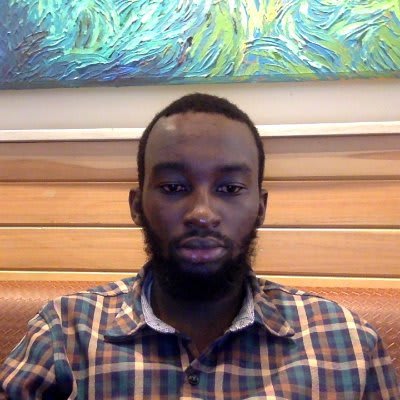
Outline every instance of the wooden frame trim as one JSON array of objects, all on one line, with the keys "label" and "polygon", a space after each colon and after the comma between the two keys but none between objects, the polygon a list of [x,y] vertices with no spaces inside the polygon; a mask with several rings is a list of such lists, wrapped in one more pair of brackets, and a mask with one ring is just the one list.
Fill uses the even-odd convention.
[{"label": "wooden frame trim", "polygon": [[[356,277],[302,276],[262,275],[258,276],[284,285],[298,287],[330,287],[363,288],[391,288],[400,289],[400,279],[396,278],[362,278]],[[12,271],[4,270],[0,272],[0,282],[15,281],[56,281],[60,282],[73,281],[83,281],[92,282],[102,281],[106,282],[119,280],[133,275],[134,277],[135,273],[119,272],[83,272],[67,271],[53,272],[43,271]]]},{"label": "wooden frame trim", "polygon": [[[400,134],[400,121],[384,121],[382,122],[363,122],[341,123],[296,124],[266,125],[256,125],[262,137],[292,137],[315,136],[367,135],[392,134]],[[0,142],[25,142],[48,141],[77,141],[108,140],[130,140],[139,139],[144,129],[145,128],[96,128],[94,129],[43,129],[21,130],[0,130]]]}]

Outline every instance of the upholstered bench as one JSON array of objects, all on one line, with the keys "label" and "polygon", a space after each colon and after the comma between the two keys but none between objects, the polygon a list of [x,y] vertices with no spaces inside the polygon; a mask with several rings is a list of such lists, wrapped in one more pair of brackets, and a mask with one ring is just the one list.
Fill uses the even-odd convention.
[{"label": "upholstered bench", "polygon": [[[26,331],[26,326],[29,319],[33,317],[45,302],[60,295],[71,293],[96,285],[102,282],[51,282],[42,281],[38,282],[30,281],[5,281],[0,283],[0,362],[1,364],[7,355],[23,336]],[[302,288],[338,302],[365,318],[376,328],[382,337],[394,362],[399,378],[400,376],[400,308],[398,304],[400,300],[400,289],[331,288],[312,288]]]}]

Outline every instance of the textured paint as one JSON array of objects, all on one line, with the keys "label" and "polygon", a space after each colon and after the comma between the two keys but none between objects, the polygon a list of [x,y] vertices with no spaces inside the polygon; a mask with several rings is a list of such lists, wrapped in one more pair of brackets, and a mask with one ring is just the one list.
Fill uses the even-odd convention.
[{"label": "textured paint", "polygon": [[385,76],[400,76],[400,0],[158,0],[0,0],[0,88],[75,86],[107,84],[116,85],[160,83],[223,82],[324,79]]}]

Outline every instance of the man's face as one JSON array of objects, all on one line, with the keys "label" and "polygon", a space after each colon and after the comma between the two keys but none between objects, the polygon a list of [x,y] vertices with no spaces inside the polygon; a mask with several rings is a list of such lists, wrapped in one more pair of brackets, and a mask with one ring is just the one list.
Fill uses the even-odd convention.
[{"label": "man's face", "polygon": [[258,188],[258,154],[254,139],[247,125],[218,114],[189,112],[159,119],[150,134],[145,153],[145,175],[142,194],[137,194],[142,223],[155,272],[162,284],[176,296],[187,298],[214,297],[222,296],[233,286],[243,284],[243,278],[249,267],[249,251],[256,227],[264,218],[265,200]]}]

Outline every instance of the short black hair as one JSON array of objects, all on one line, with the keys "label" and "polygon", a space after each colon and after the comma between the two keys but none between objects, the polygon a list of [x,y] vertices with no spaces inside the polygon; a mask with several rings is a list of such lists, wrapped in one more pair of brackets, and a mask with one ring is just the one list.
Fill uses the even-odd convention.
[{"label": "short black hair", "polygon": [[241,110],[234,104],[224,98],[212,95],[200,93],[193,93],[182,97],[173,102],[161,111],[156,114],[144,131],[140,139],[137,158],[139,185],[140,189],[143,188],[145,172],[145,151],[149,136],[155,124],[163,117],[168,117],[177,114],[183,114],[189,112],[197,112],[221,114],[230,119],[245,123],[249,128],[254,138],[257,147],[258,155],[258,182],[260,190],[262,185],[264,170],[265,156],[262,141],[258,131],[254,124],[246,113]]}]

